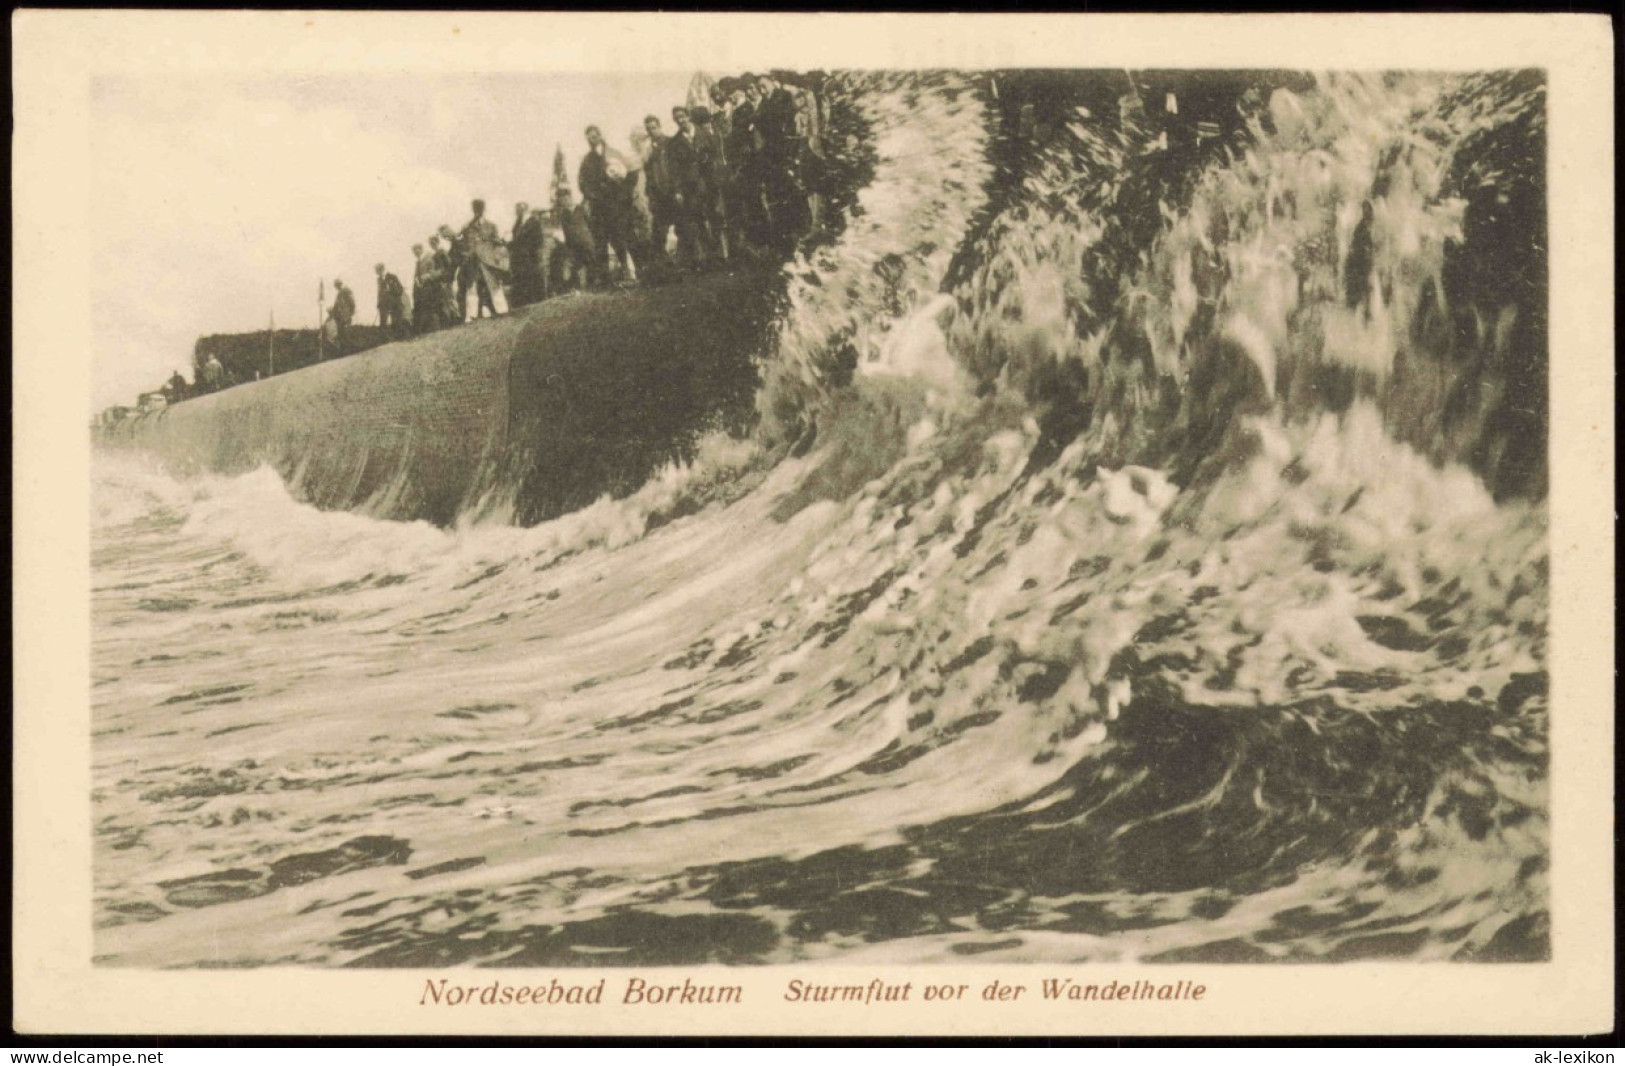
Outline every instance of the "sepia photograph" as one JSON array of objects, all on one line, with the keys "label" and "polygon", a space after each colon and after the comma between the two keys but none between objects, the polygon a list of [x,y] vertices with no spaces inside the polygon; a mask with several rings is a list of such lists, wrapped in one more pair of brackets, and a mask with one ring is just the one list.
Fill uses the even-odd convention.
[{"label": "sepia photograph", "polygon": [[[1554,716],[1580,713],[1555,697],[1553,363],[1552,261],[1551,68],[1540,63],[1386,64],[1112,62],[797,62],[737,45],[696,56],[486,70],[362,64],[110,65],[82,81],[85,387],[75,418],[88,466],[62,472],[88,502],[81,805],[89,799],[83,967],[114,981],[162,971],[405,972],[402,1009],[487,1004],[742,1005],[747,975],[778,974],[761,998],[788,1005],[914,1005],[963,966],[1024,983],[1028,1000],[1200,1000],[1229,973],[1325,976],[1371,963],[1423,964],[1431,982],[1554,964]],[[546,17],[502,16],[516,37],[547,35]]]}]

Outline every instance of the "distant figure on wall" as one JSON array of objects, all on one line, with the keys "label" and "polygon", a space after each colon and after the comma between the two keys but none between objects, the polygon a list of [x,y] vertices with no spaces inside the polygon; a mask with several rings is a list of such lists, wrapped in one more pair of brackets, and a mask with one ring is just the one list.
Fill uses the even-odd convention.
[{"label": "distant figure on wall", "polygon": [[335,353],[339,355],[345,354],[349,337],[349,328],[355,317],[357,308],[353,293],[341,279],[334,279],[335,295],[333,305],[329,312],[327,321],[324,325],[324,340],[331,345]]},{"label": "distant figure on wall", "polygon": [[379,325],[386,336],[395,336],[407,331],[410,318],[408,297],[400,280],[394,273],[388,271],[382,262],[375,265],[377,284],[377,308]]},{"label": "distant figure on wall", "polygon": [[187,398],[188,392],[187,382],[178,369],[172,375],[162,390],[168,403],[177,403]]},{"label": "distant figure on wall", "polygon": [[510,266],[508,249],[501,239],[496,225],[484,216],[485,202],[477,198],[472,203],[473,218],[465,226],[458,240],[465,252],[458,288],[458,302],[466,307],[467,294],[471,288],[475,289],[477,302],[475,317],[483,317],[487,309],[494,318],[500,313],[495,303],[495,295],[503,291],[503,283]]},{"label": "distant figure on wall", "polygon": [[218,391],[225,386],[225,375],[224,368],[215,355],[211,353],[208,359],[201,368],[199,375],[200,392],[205,394]]}]

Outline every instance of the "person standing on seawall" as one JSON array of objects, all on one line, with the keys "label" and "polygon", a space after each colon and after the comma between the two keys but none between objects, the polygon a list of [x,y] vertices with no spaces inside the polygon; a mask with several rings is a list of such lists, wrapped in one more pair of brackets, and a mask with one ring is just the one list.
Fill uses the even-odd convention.
[{"label": "person standing on seawall", "polygon": [[477,302],[475,317],[483,317],[487,308],[493,318],[500,314],[495,304],[495,295],[502,291],[504,278],[509,266],[508,254],[495,224],[484,216],[485,202],[476,198],[472,203],[473,218],[465,225],[459,240],[465,251],[463,266],[459,279],[458,301],[465,306],[468,292],[471,287],[475,289]]},{"label": "person standing on seawall", "polygon": [[457,238],[448,225],[442,225],[437,233],[429,239],[435,264],[439,296],[439,316],[442,327],[465,322],[467,308],[458,304],[456,285],[463,259],[463,254]]},{"label": "person standing on seawall", "polygon": [[651,263],[664,263],[667,259],[668,236],[678,222],[668,158],[667,144],[668,138],[657,116],[649,115],[644,121],[648,150],[644,163],[645,185],[651,216],[651,230],[649,249]]},{"label": "person standing on seawall", "polygon": [[685,269],[693,269],[708,258],[708,240],[702,236],[705,180],[702,161],[694,140],[694,129],[689,108],[680,105],[672,109],[672,116],[678,132],[669,139],[665,147],[667,171],[678,238],[678,260]]},{"label": "person standing on seawall", "polygon": [[206,394],[218,391],[225,386],[225,377],[224,368],[212,352],[196,376],[199,394]]},{"label": "person standing on seawall", "polygon": [[341,279],[334,279],[335,292],[334,303],[329,312],[328,321],[325,331],[336,355],[347,354],[349,339],[349,328],[355,317],[357,308],[353,293]]},{"label": "person standing on seawall", "polygon": [[533,303],[542,298],[546,283],[541,267],[542,233],[539,216],[530,213],[528,203],[520,202],[515,205],[515,220],[509,244],[510,270],[509,308],[513,309]]},{"label": "person standing on seawall", "polygon": [[393,273],[388,271],[382,262],[374,265],[377,284],[377,309],[379,326],[386,337],[394,337],[408,330],[408,321],[405,291],[398,277]]},{"label": "person standing on seawall", "polygon": [[755,124],[760,95],[756,76],[746,73],[736,82],[730,95],[729,128],[725,148],[730,171],[729,214],[734,232],[743,238],[746,244],[758,248],[768,242],[767,221],[762,198],[760,136]]},{"label": "person standing on seawall", "polygon": [[620,155],[609,148],[597,126],[588,126],[584,132],[590,148],[579,167],[577,183],[582,193],[594,243],[593,269],[596,283],[604,282],[607,256],[612,253],[627,280],[636,277],[632,246],[633,205],[631,188],[628,182],[630,170]]},{"label": "person standing on seawall", "polygon": [[424,334],[440,328],[441,301],[439,295],[435,256],[427,252],[423,244],[413,244],[413,253],[415,262],[413,296],[413,307],[414,311],[412,325],[414,332]]},{"label": "person standing on seawall", "polygon": [[799,189],[796,168],[798,150],[797,133],[797,105],[790,91],[772,76],[762,75],[757,82],[761,100],[756,109],[755,120],[760,146],[760,175],[769,224],[771,245],[782,254],[790,251],[805,228],[806,202]]},{"label": "person standing on seawall", "polygon": [[701,228],[706,237],[711,255],[716,262],[725,262],[731,257],[726,204],[726,193],[729,177],[724,138],[716,126],[710,108],[699,106],[691,109],[694,131],[692,139],[699,161],[701,178],[700,201],[697,206]]}]

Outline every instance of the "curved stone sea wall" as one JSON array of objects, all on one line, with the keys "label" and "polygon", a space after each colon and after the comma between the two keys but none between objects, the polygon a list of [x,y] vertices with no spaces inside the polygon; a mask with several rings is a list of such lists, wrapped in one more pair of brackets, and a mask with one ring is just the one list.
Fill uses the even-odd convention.
[{"label": "curved stone sea wall", "polygon": [[684,458],[701,432],[715,427],[743,430],[751,415],[756,378],[754,355],[771,314],[771,286],[759,275],[740,273],[707,276],[669,285],[561,297],[494,320],[483,320],[191,400],[119,424],[98,434],[103,444],[149,450],[177,473],[241,473],[266,463],[278,470],[296,495],[319,507],[447,525],[465,517],[502,518],[527,526],[587,504],[600,495],[630,492],[660,465]]}]

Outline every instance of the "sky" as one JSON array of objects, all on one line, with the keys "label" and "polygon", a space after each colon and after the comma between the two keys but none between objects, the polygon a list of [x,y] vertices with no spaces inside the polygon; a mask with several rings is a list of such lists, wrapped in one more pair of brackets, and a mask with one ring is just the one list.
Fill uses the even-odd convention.
[{"label": "sky", "polygon": [[242,81],[188,77],[101,78],[92,84],[91,158],[104,164],[92,177],[93,412],[158,387],[177,369],[190,379],[192,346],[199,335],[265,329],[274,312],[277,328],[307,328],[316,325],[318,280],[343,279],[356,291],[360,322],[375,319],[374,264],[381,261],[410,285],[413,246],[444,223],[460,230],[477,196],[506,234],[516,202],[549,203],[554,149],[563,145],[573,184],[588,124],[600,124],[612,147],[630,152],[630,135],[648,113],[660,115],[669,130],[669,108],[684,100],[693,71],[631,75],[525,74],[308,78]]}]

